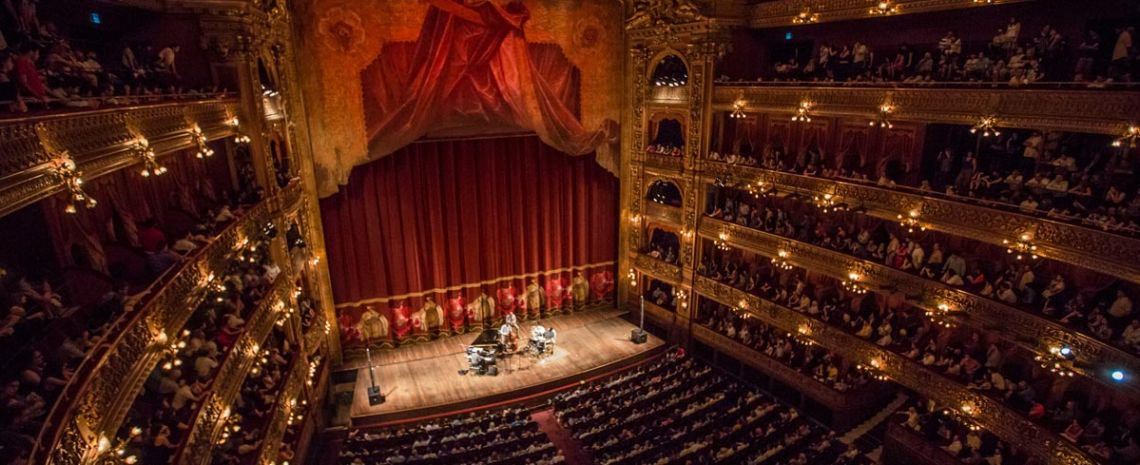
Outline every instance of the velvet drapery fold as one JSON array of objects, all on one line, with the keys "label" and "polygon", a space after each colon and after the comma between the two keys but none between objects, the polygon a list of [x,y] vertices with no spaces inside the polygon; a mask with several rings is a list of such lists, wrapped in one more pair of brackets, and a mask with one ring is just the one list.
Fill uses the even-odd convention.
[{"label": "velvet drapery fold", "polygon": [[[542,308],[538,312],[519,307],[524,317],[568,308],[574,283],[585,281],[591,289],[589,301],[596,301],[612,288],[616,253],[618,181],[586,157],[569,157],[542,142],[536,135],[472,140],[425,141],[407,146],[390,156],[355,169],[350,183],[333,196],[320,200],[334,296],[345,347],[359,346],[364,340],[388,343],[461,332],[482,326],[484,319],[480,308],[466,309],[484,293],[499,302],[490,319],[497,319],[512,301],[524,299],[528,291],[541,292]],[[441,306],[446,318],[436,317],[429,299]]]},{"label": "velvet drapery fold", "polygon": [[[580,123],[578,112],[578,71],[554,44],[528,44],[523,30],[530,13],[521,2],[512,2],[503,7],[487,0],[430,0],[430,7],[416,43],[387,43],[378,58],[361,73],[369,161],[389,155],[429,134],[467,135],[521,130],[535,133],[545,143],[566,154],[580,156],[595,153],[599,165],[617,175],[617,150],[611,147],[617,134],[615,122],[607,120],[601,128],[587,129]],[[348,167],[343,167],[336,181],[342,185],[348,182]],[[322,186],[321,197],[331,194],[337,186]]]}]

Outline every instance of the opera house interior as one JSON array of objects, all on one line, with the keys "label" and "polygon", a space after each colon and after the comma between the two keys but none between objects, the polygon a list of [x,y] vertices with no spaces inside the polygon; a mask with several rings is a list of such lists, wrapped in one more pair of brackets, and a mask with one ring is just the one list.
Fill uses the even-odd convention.
[{"label": "opera house interior", "polygon": [[0,465],[1140,465],[1140,307],[1140,100],[1139,0],[1,0],[0,25]]}]

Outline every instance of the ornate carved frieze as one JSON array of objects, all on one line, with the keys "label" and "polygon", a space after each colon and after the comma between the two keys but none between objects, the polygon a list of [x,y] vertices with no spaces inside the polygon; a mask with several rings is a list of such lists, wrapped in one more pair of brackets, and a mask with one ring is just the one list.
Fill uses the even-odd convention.
[{"label": "ornate carved frieze", "polygon": [[656,154],[647,154],[645,158],[645,168],[655,170],[658,172],[667,173],[681,171],[683,164],[683,159],[680,157]]},{"label": "ornate carved frieze", "polygon": [[66,152],[75,162],[87,181],[138,162],[133,150],[135,142],[141,137],[146,138],[158,155],[193,147],[188,130],[196,121],[210,140],[232,135],[234,130],[229,124],[229,117],[236,114],[236,102],[229,99],[188,102],[73,113],[0,122],[0,183],[0,216],[13,212],[59,191],[60,187],[47,174],[48,164],[54,156]]},{"label": "ornate carved frieze", "polygon": [[996,332],[1037,353],[1047,352],[1048,347],[1071,346],[1081,364],[1094,367],[1087,374],[1093,377],[1103,376],[1095,369],[1114,367],[1125,368],[1132,372],[1140,369],[1140,358],[1089,336],[1077,332],[1051,321],[996,301],[968,293],[934,280],[927,279],[875,262],[860,259],[834,251],[753,229],[709,218],[702,218],[700,236],[715,238],[722,232],[727,232],[727,243],[773,258],[779,249],[788,252],[787,262],[843,280],[853,271],[861,275],[861,282],[885,292],[901,292],[909,302],[922,308],[936,310],[939,305],[947,305],[954,311],[962,312],[961,324]]},{"label": "ornate carved frieze", "polygon": [[256,463],[264,465],[273,465],[278,463],[277,459],[281,444],[291,413],[295,407],[295,403],[302,392],[308,372],[309,366],[307,357],[299,357],[293,364],[290,372],[282,389],[278,394],[276,403],[264,434],[259,459]]},{"label": "ornate carved frieze", "polygon": [[641,254],[637,254],[634,263],[637,270],[649,276],[674,286],[680,286],[682,277],[681,267]]},{"label": "ornate carved frieze", "polygon": [[1119,135],[1128,123],[1140,119],[1140,92],[1104,92],[1091,90],[1025,89],[894,88],[882,87],[756,85],[752,86],[716,86],[714,93],[714,109],[731,111],[734,101],[745,101],[745,111],[757,112],[792,113],[804,99],[813,102],[812,112],[817,115],[873,118],[881,104],[888,101],[895,107],[891,119],[973,126],[984,116],[997,115],[1003,127],[1009,127]]},{"label": "ornate carved frieze", "polygon": [[718,177],[735,176],[754,181],[761,181],[778,186],[782,190],[816,193],[830,193],[850,205],[865,207],[870,214],[892,221],[900,214],[918,210],[922,222],[932,229],[1001,246],[1003,239],[1014,240],[1022,233],[1029,232],[1042,255],[1050,259],[1094,270],[1134,282],[1140,283],[1140,264],[1133,257],[1140,257],[1140,239],[1121,236],[1078,225],[1068,224],[974,204],[918,195],[869,185],[805,176],[753,167],[732,166],[719,163],[707,163],[704,173],[706,182]]},{"label": "ornate carved frieze", "polygon": [[646,203],[645,215],[647,219],[651,219],[673,225],[679,228],[682,226],[682,211],[678,208],[650,201]]},{"label": "ornate carved frieze", "polygon": [[[882,17],[868,13],[874,3],[867,0],[817,0],[809,2],[802,0],[776,0],[754,4],[750,13],[750,25],[759,28],[807,24],[796,19],[805,12],[815,18],[814,22],[829,22]],[[991,6],[988,2],[982,1],[954,0],[896,0],[892,3],[897,9],[896,14],[911,14]],[[1002,4],[1022,2],[1030,0],[1000,0]]]},{"label": "ornate carved frieze", "polygon": [[246,379],[275,322],[278,309],[291,304],[293,287],[292,278],[282,273],[277,279],[273,287],[250,317],[246,331],[241,335],[220,367],[215,378],[218,382],[213,383],[214,390],[195,419],[182,449],[181,461],[177,456],[174,463],[191,465],[201,465],[208,464],[212,457],[211,451],[221,433],[221,427],[240,391],[242,380]]},{"label": "ornate carved frieze", "polygon": [[730,306],[739,308],[761,319],[764,323],[788,332],[802,334],[826,349],[842,353],[854,362],[875,366],[892,380],[948,407],[958,410],[982,427],[1048,464],[1065,465],[1092,465],[1096,463],[1073,444],[1063,440],[1056,434],[1037,425],[1004,404],[930,370],[920,364],[792,310],[703,277],[697,277],[695,283],[695,291],[702,296]]},{"label": "ornate carved frieze", "polygon": [[57,465],[81,463],[89,458],[99,434],[113,436],[162,352],[157,345],[162,333],[171,338],[180,331],[205,294],[205,286],[211,274],[219,276],[223,273],[241,238],[255,236],[273,213],[268,199],[250,210],[247,215],[224,231],[200,252],[193,263],[186,265],[131,315],[119,320],[107,332],[113,338],[102,352],[92,353],[78,368],[48,417],[32,455],[31,464],[43,461]]},{"label": "ornate carved frieze", "polygon": [[891,389],[853,389],[843,392],[838,391],[824,384],[819,381],[761,353],[750,347],[701,325],[693,324],[693,338],[710,346],[720,352],[728,354],[780,381],[801,390],[805,395],[834,412],[842,412],[877,403],[884,398],[883,394],[891,394]]}]

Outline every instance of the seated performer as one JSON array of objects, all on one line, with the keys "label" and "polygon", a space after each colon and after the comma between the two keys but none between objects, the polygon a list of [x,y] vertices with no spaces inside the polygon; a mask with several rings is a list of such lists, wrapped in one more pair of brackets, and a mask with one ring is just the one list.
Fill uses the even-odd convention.
[{"label": "seated performer", "polygon": [[517,331],[519,330],[519,326],[517,317],[514,312],[509,312],[511,313],[506,313],[505,318],[505,324],[508,325]]}]

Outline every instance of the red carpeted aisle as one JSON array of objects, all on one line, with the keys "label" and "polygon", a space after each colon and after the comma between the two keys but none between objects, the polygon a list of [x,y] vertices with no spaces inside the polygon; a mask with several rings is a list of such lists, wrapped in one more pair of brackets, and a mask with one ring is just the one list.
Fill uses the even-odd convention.
[{"label": "red carpeted aisle", "polygon": [[562,453],[565,459],[565,465],[593,465],[592,459],[579,442],[572,436],[571,432],[561,427],[554,416],[552,409],[546,409],[533,413],[532,417],[539,427]]}]

